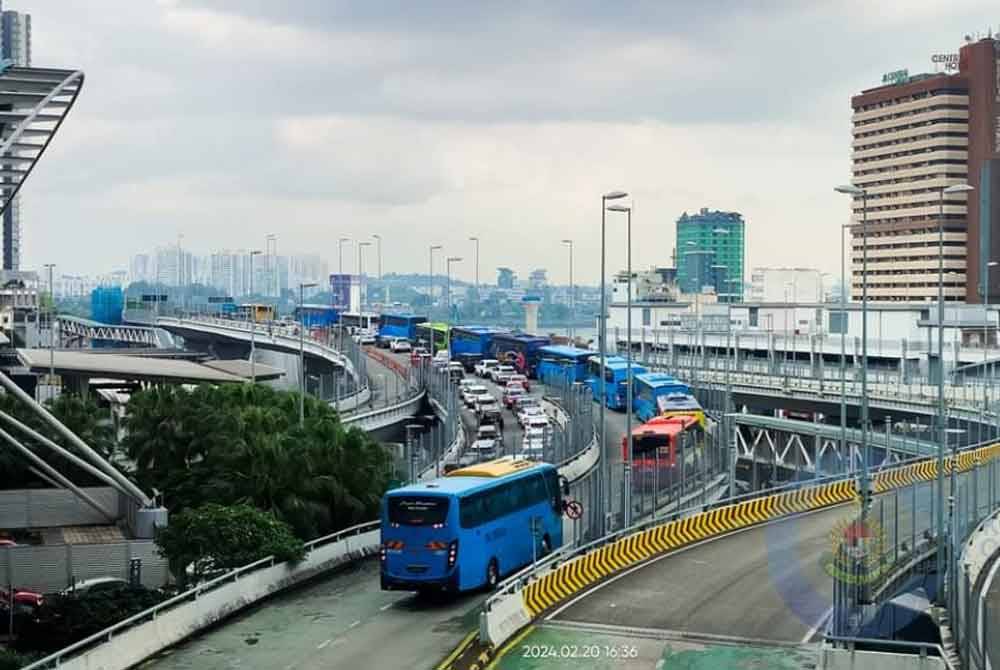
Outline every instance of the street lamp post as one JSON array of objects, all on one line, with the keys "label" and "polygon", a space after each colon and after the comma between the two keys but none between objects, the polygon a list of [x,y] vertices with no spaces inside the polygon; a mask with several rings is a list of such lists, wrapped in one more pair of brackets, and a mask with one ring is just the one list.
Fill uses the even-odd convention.
[{"label": "street lamp post", "polygon": [[628,447],[623,470],[624,527],[629,527],[631,523],[631,486],[634,442],[632,434],[632,400],[633,388],[632,373],[632,279],[631,256],[631,207],[615,203],[607,207],[608,211],[623,212],[627,215],[627,266],[626,331],[627,354],[626,361],[626,436],[628,440]]},{"label": "street lamp post", "polygon": [[474,242],[475,248],[475,280],[476,284],[477,300],[482,300],[479,296],[480,285],[479,270],[480,265],[479,262],[479,251],[480,241],[478,237],[473,236],[468,238],[470,241]]},{"label": "street lamp post", "polygon": [[249,291],[251,303],[249,306],[251,314],[251,346],[250,355],[251,383],[255,383],[255,335],[257,316],[257,312],[256,305],[253,301],[253,297],[254,257],[263,253],[259,250],[251,250],[249,253]]},{"label": "street lamp post", "polygon": [[[936,554],[936,566],[937,600],[943,602],[945,559],[943,550],[945,517],[944,512],[944,453],[947,447],[947,420],[945,414],[943,345],[944,328],[943,255],[944,200],[946,195],[969,192],[975,189],[969,184],[959,183],[942,188],[939,192],[939,216],[938,220],[939,244],[938,311],[938,380],[938,435],[936,528],[939,548]],[[954,485],[955,463],[952,464],[952,487],[951,496],[955,495]]]},{"label": "street lamp post", "polygon": [[[998,261],[988,261],[986,264],[986,272],[984,286],[984,315],[983,338],[983,370],[984,380],[986,379],[986,373],[988,361],[988,357],[987,352],[989,335],[988,331],[989,319],[989,279],[990,269],[998,265]],[[984,409],[988,408],[988,403],[987,384],[984,382],[983,386],[984,390]]]},{"label": "street lamp post", "polygon": [[568,333],[572,344],[575,345],[575,287],[573,275],[573,239],[565,239],[561,242],[569,248],[569,274],[570,296],[570,321],[568,329]]},{"label": "street lamp post", "polygon": [[359,313],[364,313],[364,281],[362,271],[362,254],[364,247],[371,246],[371,242],[365,241],[357,241],[356,245],[358,253],[358,260],[357,269],[359,281]]},{"label": "street lamp post", "polygon": [[451,298],[451,264],[454,262],[458,262],[462,261],[462,257],[446,257],[446,287],[447,303],[446,308],[449,320],[451,317],[451,309],[452,305]]},{"label": "street lamp post", "polygon": [[344,243],[352,242],[350,238],[342,237],[338,241],[338,271],[342,276],[344,271],[343,266],[343,247]]},{"label": "street lamp post", "polygon": [[862,453],[859,486],[862,503],[862,524],[865,528],[871,503],[871,488],[868,467],[868,424],[869,420],[867,386],[867,191],[856,186],[848,185],[835,187],[836,192],[862,198],[862,355],[861,378],[861,445]]},{"label": "street lamp post", "polygon": [[373,234],[372,237],[376,240],[377,244],[377,259],[378,263],[377,267],[378,271],[378,278],[380,282],[383,278],[382,265],[382,239],[381,235],[377,234]]},{"label": "street lamp post", "polygon": [[611,481],[610,460],[607,453],[605,418],[606,394],[606,378],[605,374],[606,356],[606,322],[607,312],[606,289],[606,217],[607,201],[619,199],[626,197],[627,193],[623,191],[612,191],[602,195],[601,209],[602,213],[601,229],[600,306],[601,311],[599,321],[600,328],[599,335],[600,392],[599,437],[601,456],[603,463],[602,470],[603,484],[599,488],[603,497],[604,512],[601,523],[602,535],[608,532],[607,523],[610,506],[610,487]]},{"label": "street lamp post", "polygon": [[[428,320],[432,322],[433,296],[433,263],[434,251],[442,249],[442,245],[429,245],[429,264],[428,287]],[[434,351],[433,342],[434,339],[432,330],[429,330],[429,339],[431,340],[428,344],[428,349],[433,355]]]},{"label": "street lamp post", "polygon": [[304,425],[304,398],[306,391],[305,379],[306,377],[306,372],[304,360],[304,331],[305,327],[304,320],[304,289],[309,288],[316,287],[317,283],[299,283],[299,342],[300,382],[299,413],[299,420],[300,426]]},{"label": "street lamp post", "polygon": [[53,271],[55,264],[48,263],[43,266],[48,269],[49,297],[49,326],[50,374],[48,383],[50,388],[50,395],[52,392],[52,386],[54,382],[54,351],[55,339],[54,335],[55,321],[54,315],[55,315],[54,293],[53,286]]}]

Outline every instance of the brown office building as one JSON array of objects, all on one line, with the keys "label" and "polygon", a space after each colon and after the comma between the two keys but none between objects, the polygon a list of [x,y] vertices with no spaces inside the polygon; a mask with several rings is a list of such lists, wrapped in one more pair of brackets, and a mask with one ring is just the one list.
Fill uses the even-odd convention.
[{"label": "brown office building", "polygon": [[[886,75],[887,84],[853,97],[853,183],[866,191],[868,231],[868,299],[876,301],[936,301],[938,293],[939,227],[943,188],[957,184],[972,184],[974,191],[943,196],[943,289],[945,300],[982,303],[982,282],[989,261],[1000,261],[1000,41],[984,38],[961,47],[957,73],[909,75],[905,70]],[[852,298],[859,301],[862,290],[862,226],[852,227]],[[990,302],[1000,300],[1000,265],[988,273]],[[861,224],[863,199],[855,197],[853,223]]]}]

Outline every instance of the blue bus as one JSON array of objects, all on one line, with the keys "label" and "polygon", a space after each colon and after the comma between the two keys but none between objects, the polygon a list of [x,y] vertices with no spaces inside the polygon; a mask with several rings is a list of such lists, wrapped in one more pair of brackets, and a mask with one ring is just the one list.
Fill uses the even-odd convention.
[{"label": "blue bus", "polygon": [[[600,394],[601,390],[600,380],[601,374],[600,357],[592,354],[589,360],[587,382],[590,386],[595,401],[599,402],[603,400],[608,408],[616,410],[625,410],[627,402],[627,374],[628,368],[627,361],[624,357],[616,356],[606,356],[604,373],[605,383],[605,398],[602,399]],[[644,367],[633,361],[632,366],[632,378],[647,371]]]},{"label": "blue bus", "polygon": [[450,332],[450,352],[452,357],[456,358],[463,354],[472,354],[481,357],[488,357],[494,336],[501,334],[506,334],[510,331],[480,326],[453,326]]},{"label": "blue bus", "polygon": [[588,373],[588,359],[593,356],[593,351],[564,345],[549,345],[540,348],[540,360],[537,366],[537,378],[544,383],[559,386],[586,381]]},{"label": "blue bus", "polygon": [[322,304],[306,304],[299,306],[295,306],[294,315],[295,320],[301,322],[307,328],[327,328],[339,322],[339,314],[337,309],[331,306]]},{"label": "blue bus", "polygon": [[485,586],[494,587],[502,577],[513,573],[562,544],[562,483],[555,467],[549,464],[507,457],[452,471],[443,477],[389,491],[383,497],[381,519],[381,586],[383,590],[464,591]]},{"label": "blue bus", "polygon": [[513,364],[522,373],[530,377],[536,377],[536,371],[540,358],[540,349],[550,344],[550,338],[541,336],[535,336],[523,333],[499,333],[494,336],[490,345],[490,357]]},{"label": "blue bus", "polygon": [[672,395],[683,395],[690,396],[690,390],[689,386],[666,373],[656,372],[648,372],[633,375],[633,411],[640,422],[644,423],[655,416],[662,415],[668,404],[668,397]]},{"label": "blue bus", "polygon": [[426,317],[409,314],[381,314],[378,336],[382,338],[399,338],[406,339],[412,342],[416,341],[416,327],[418,323],[422,323],[427,321]]}]

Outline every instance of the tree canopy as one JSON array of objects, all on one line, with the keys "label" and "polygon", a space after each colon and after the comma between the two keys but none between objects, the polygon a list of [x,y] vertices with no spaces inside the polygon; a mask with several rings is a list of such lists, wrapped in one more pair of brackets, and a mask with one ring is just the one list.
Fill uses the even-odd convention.
[{"label": "tree canopy", "polygon": [[303,541],[295,537],[289,525],[277,519],[271,514],[246,505],[224,506],[216,504],[208,504],[196,509],[189,509],[173,517],[168,526],[157,530],[156,541],[161,555],[168,559],[172,572],[182,585],[190,578],[195,582],[215,571],[228,571],[272,555],[281,561],[301,560],[304,555]]},{"label": "tree canopy", "polygon": [[124,423],[127,433],[122,446],[135,465],[135,476],[140,486],[149,491],[157,488],[173,515],[211,503],[226,505],[249,504],[289,524],[299,538],[309,539],[374,517],[392,473],[392,456],[360,429],[343,427],[336,412],[323,402],[307,396],[305,406],[305,425],[298,426],[298,394],[274,390],[262,385],[245,385],[200,386],[190,391],[176,387],[158,387],[133,394]]}]

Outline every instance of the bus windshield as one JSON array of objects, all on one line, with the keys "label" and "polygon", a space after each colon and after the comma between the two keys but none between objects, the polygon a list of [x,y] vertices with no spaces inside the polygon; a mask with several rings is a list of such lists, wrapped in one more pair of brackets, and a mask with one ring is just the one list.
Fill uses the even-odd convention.
[{"label": "bus windshield", "polygon": [[391,497],[388,502],[389,523],[406,526],[423,526],[444,524],[447,519],[449,504],[449,498],[432,496]]}]

